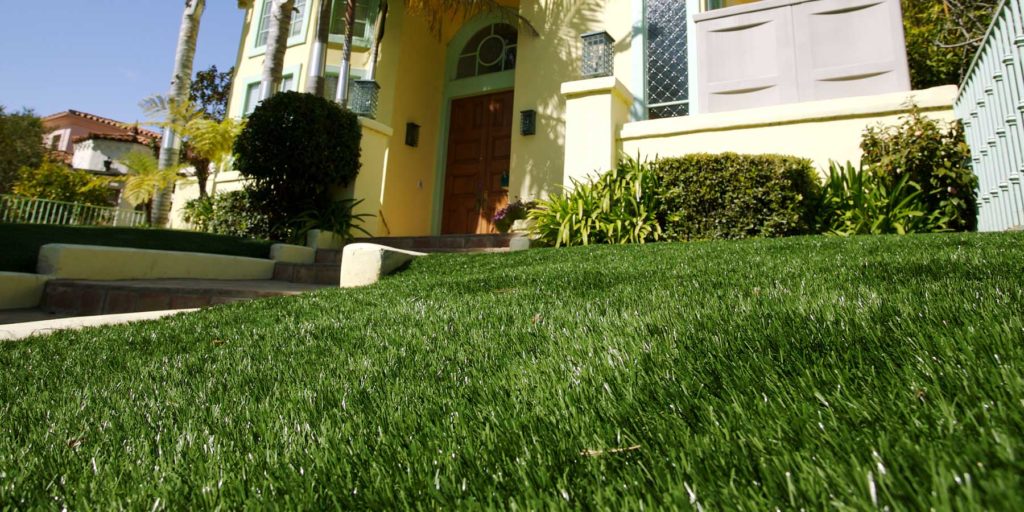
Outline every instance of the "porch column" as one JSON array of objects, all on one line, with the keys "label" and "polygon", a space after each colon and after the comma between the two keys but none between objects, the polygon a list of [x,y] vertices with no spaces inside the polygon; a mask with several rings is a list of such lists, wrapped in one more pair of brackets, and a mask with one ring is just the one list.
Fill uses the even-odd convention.
[{"label": "porch column", "polygon": [[364,219],[361,226],[375,236],[386,236],[386,219],[382,219],[383,199],[389,153],[390,138],[393,134],[393,128],[372,119],[361,117],[359,119],[362,128],[361,153],[361,168],[353,186],[353,198],[363,200],[355,210],[356,214],[369,214],[373,217]]},{"label": "porch column", "polygon": [[565,151],[563,185],[571,188],[573,179],[583,182],[587,177],[613,169],[618,160],[620,148],[619,135],[623,125],[630,121],[630,111],[634,98],[627,88],[615,77],[602,77],[563,83],[560,91],[566,102],[565,131]]}]

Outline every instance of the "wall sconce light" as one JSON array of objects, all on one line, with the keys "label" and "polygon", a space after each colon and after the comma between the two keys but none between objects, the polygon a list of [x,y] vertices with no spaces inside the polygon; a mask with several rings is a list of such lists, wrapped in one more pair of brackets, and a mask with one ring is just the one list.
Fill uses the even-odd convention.
[{"label": "wall sconce light", "polygon": [[591,78],[609,76],[613,75],[613,62],[614,52],[613,47],[614,39],[605,31],[582,34],[581,38],[583,42],[582,67],[583,78]]},{"label": "wall sconce light", "polygon": [[406,145],[412,147],[417,147],[419,142],[420,132],[420,125],[409,121],[406,125],[405,142]]},{"label": "wall sconce light", "polygon": [[521,135],[535,135],[536,131],[536,110],[525,110],[521,111],[520,126]]}]

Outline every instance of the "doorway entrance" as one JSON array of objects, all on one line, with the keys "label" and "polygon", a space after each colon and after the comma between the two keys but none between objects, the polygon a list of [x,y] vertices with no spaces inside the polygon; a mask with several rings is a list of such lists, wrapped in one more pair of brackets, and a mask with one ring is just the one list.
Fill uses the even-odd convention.
[{"label": "doorway entrance", "polygon": [[442,234],[487,234],[496,232],[492,219],[496,212],[508,204],[508,184],[513,116],[513,90],[454,100],[451,106],[443,201]]}]

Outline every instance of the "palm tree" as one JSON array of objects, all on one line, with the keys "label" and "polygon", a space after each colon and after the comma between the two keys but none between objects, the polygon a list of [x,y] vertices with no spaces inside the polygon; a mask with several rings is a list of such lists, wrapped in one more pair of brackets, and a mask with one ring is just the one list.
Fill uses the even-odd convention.
[{"label": "palm tree", "polygon": [[305,89],[307,93],[323,96],[325,87],[325,75],[327,51],[329,41],[333,2],[329,0],[321,0],[317,20],[317,26],[309,68],[309,72]]},{"label": "palm tree", "polygon": [[271,22],[268,28],[268,36],[259,96],[261,100],[265,100],[277,92],[281,83],[284,57],[287,47],[287,42],[290,32],[291,22],[295,4],[295,0],[273,0],[271,10]]},{"label": "palm tree", "polygon": [[[180,28],[170,91],[168,97],[174,102],[187,98],[192,75],[195,52],[202,14],[205,8],[205,0],[186,0]],[[181,139],[170,124],[164,129],[158,165],[161,170],[175,167],[179,160]],[[159,226],[166,224],[170,210],[172,190],[168,189],[159,192],[153,202],[152,209],[157,214],[149,220]]]},{"label": "palm tree", "polygon": [[154,224],[155,203],[161,192],[172,186],[177,179],[178,167],[161,167],[157,159],[151,152],[143,150],[135,150],[124,155],[119,162],[128,169],[128,175],[124,178],[123,197],[134,207],[142,204],[146,205],[147,222]]},{"label": "palm tree", "polygon": [[213,186],[210,194],[216,194],[216,180],[219,172],[224,171],[231,160],[235,140],[244,128],[245,121],[228,117],[218,122],[208,118],[200,118],[192,121],[186,126],[186,131],[189,135],[191,148],[199,157],[212,163],[214,167]]},{"label": "palm tree", "polygon": [[369,58],[369,67],[367,73],[367,80],[376,80],[376,72],[379,55],[380,44],[384,37],[386,20],[388,12],[388,0],[380,0],[379,7],[374,26],[374,37]]},{"label": "palm tree", "polygon": [[165,132],[172,131],[178,138],[182,147],[182,153],[189,165],[193,166],[199,187],[200,197],[207,197],[206,186],[210,164],[210,160],[196,153],[191,146],[192,135],[188,127],[195,121],[206,118],[206,113],[187,98],[183,101],[174,100],[162,95],[155,95],[140,101],[140,107],[151,120],[146,124],[159,128]]},{"label": "palm tree", "polygon": [[347,106],[348,96],[347,86],[350,75],[351,58],[355,18],[356,0],[345,0],[346,5],[345,9],[345,32],[344,37],[342,59],[336,96],[336,101],[343,107]]},{"label": "palm tree", "polygon": [[[183,14],[179,34],[169,96],[174,102],[183,102],[188,96],[192,76],[195,52],[202,14],[205,8],[205,0],[185,0]],[[180,138],[174,131],[170,122],[164,130],[158,165],[160,169],[176,168],[180,155]],[[154,199],[153,209],[156,213],[154,223],[161,226],[166,224],[170,210],[172,189],[160,190]],[[237,0],[238,9],[249,9],[252,5],[252,0]]]}]

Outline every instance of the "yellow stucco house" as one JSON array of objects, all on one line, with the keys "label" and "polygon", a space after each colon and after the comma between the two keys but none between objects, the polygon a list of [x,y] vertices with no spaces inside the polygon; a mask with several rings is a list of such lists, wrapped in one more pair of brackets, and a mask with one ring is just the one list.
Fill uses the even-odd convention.
[{"label": "yellow stucco house", "polygon": [[[698,152],[785,153],[809,157],[822,167],[831,159],[858,161],[860,136],[865,126],[894,120],[908,109],[909,100],[933,116],[951,119],[956,87],[910,91],[899,0],[520,0],[509,5],[527,24],[503,14],[486,12],[447,22],[437,31],[399,2],[391,3],[376,76],[379,92],[376,112],[363,119],[363,169],[348,194],[363,199],[362,210],[376,217],[365,226],[378,237],[492,232],[491,215],[509,200],[540,198],[583,176],[610,168],[621,153],[648,158]],[[228,114],[242,117],[255,108],[266,43],[270,0],[258,0],[246,14]],[[316,13],[322,0],[297,0],[285,57],[282,88],[304,91],[312,60]],[[358,0],[352,79],[365,76],[378,0]],[[328,90],[336,88],[341,56],[344,2],[336,1],[327,61]],[[225,173],[217,178],[217,191],[240,187],[237,173]],[[175,209],[196,195],[195,186],[184,185],[175,196]]]}]

